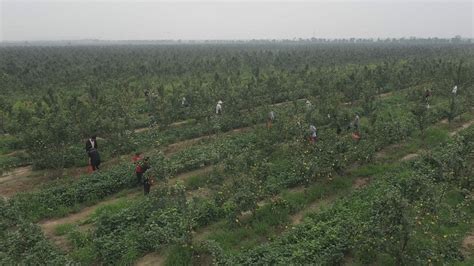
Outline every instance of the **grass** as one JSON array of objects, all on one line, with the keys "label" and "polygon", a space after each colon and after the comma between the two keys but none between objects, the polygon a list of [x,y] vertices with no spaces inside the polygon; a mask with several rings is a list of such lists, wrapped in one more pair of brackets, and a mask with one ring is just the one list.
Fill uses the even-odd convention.
[{"label": "grass", "polygon": [[81,266],[82,265],[93,265],[95,261],[97,256],[93,246],[91,245],[87,245],[87,246],[79,248],[73,250],[69,255],[75,262],[79,262]]},{"label": "grass", "polygon": [[54,234],[57,236],[62,236],[67,234],[73,231],[77,227],[76,225],[67,223],[68,224],[61,224],[55,227],[54,230]]},{"label": "grass", "polygon": [[111,216],[112,215],[119,212],[124,209],[129,207],[134,204],[137,200],[131,200],[127,198],[122,198],[117,201],[116,202],[105,205],[99,207],[86,219],[84,223],[88,223],[95,222],[100,216],[105,215]]},{"label": "grass", "polygon": [[388,171],[394,168],[399,164],[395,162],[393,163],[383,163],[366,165],[359,167],[356,169],[352,170],[349,174],[350,176],[357,177],[368,177],[380,174]]},{"label": "grass", "polygon": [[425,134],[424,143],[425,147],[432,147],[445,143],[449,140],[449,131],[444,129],[433,127],[426,129]]},{"label": "grass", "polygon": [[186,188],[190,189],[191,190],[195,190],[201,187],[205,187],[208,180],[209,175],[194,175],[196,176],[192,176],[187,179],[184,184]]},{"label": "grass", "polygon": [[19,141],[15,136],[11,135],[0,134],[0,154],[7,154],[13,152],[17,148]]},{"label": "grass", "polygon": [[94,245],[90,236],[88,233],[79,231],[77,227],[70,231],[67,235],[68,240],[73,244],[74,248],[72,252],[68,254],[73,260],[81,265],[91,265],[95,263],[97,256],[97,252],[95,249]]},{"label": "grass", "polygon": [[166,258],[165,264],[163,265],[169,266],[173,266],[178,265],[182,266],[187,265],[193,265],[193,255],[194,251],[193,248],[189,246],[176,245],[171,247]]},{"label": "grass", "polygon": [[331,182],[318,182],[314,184],[302,191],[296,192],[292,192],[288,190],[282,192],[280,198],[257,209],[254,215],[244,220],[238,225],[231,225],[223,221],[212,227],[211,232],[206,238],[217,242],[226,250],[236,251],[253,247],[264,242],[271,241],[283,231],[287,229],[291,216],[307,207],[312,203],[330,196],[339,196],[351,189],[353,180],[349,177],[335,177]]},{"label": "grass", "polygon": [[[399,147],[388,151],[388,156],[381,163],[365,165],[350,172],[348,176],[335,177],[331,182],[324,183],[320,182],[313,185],[301,192],[293,192],[286,190],[281,193],[281,202],[268,204],[258,209],[253,217],[244,221],[237,227],[230,225],[223,221],[214,224],[207,228],[212,232],[204,238],[217,241],[223,249],[236,252],[242,248],[250,248],[272,239],[281,233],[290,220],[291,215],[307,207],[313,202],[330,197],[338,197],[351,190],[353,179],[362,176],[376,176],[400,166],[398,162],[389,163],[388,161],[400,158],[407,154],[419,152],[420,148],[438,145],[449,139],[448,130],[440,126],[436,125],[426,130],[424,142],[417,133],[409,140]],[[172,246],[167,256],[166,265],[191,265],[195,254],[192,247],[186,246]],[[89,218],[93,220],[100,215],[109,215],[128,207],[131,201],[125,199],[112,204],[101,207]],[[196,189],[207,185],[208,175],[197,175],[189,178],[185,183],[188,189]],[[447,198],[454,203],[459,202],[459,193],[448,193]],[[87,249],[78,249],[77,252],[82,252],[87,255]]]},{"label": "grass", "polygon": [[[250,248],[270,239],[279,234],[289,222],[289,216],[307,207],[312,203],[326,198],[330,196],[336,198],[351,190],[354,178],[359,177],[367,177],[380,175],[400,167],[399,159],[408,154],[419,152],[424,147],[430,147],[438,145],[445,142],[449,139],[449,131],[443,128],[438,125],[434,125],[427,129],[423,141],[420,134],[416,134],[402,145],[388,151],[387,155],[382,162],[365,165],[358,168],[350,172],[348,176],[337,176],[331,182],[325,183],[321,182],[314,184],[302,192],[295,192],[283,191],[281,194],[281,204],[268,204],[258,209],[253,217],[241,225],[237,228],[233,228],[226,223],[222,223],[218,226],[213,228],[212,232],[207,238],[217,241],[225,250],[236,251],[240,249]],[[455,194],[448,193],[447,198],[455,202],[463,201],[459,194]]]}]

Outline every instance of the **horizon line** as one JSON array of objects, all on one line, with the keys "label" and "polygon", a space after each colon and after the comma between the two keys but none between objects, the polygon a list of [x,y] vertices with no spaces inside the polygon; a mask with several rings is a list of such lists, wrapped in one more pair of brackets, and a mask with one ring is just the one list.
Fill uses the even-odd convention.
[{"label": "horizon line", "polygon": [[427,37],[414,36],[396,37],[343,37],[339,38],[319,37],[304,37],[282,38],[238,38],[206,39],[178,39],[174,38],[164,39],[106,39],[92,38],[70,39],[48,40],[49,39],[37,40],[0,40],[0,43],[14,43],[37,42],[74,42],[83,41],[106,42],[125,42],[162,41],[190,42],[203,41],[293,41],[316,40],[327,40],[331,41],[346,40],[370,40],[374,41],[381,40],[427,40],[431,39],[448,40],[456,39],[465,40],[474,40],[474,37],[466,37],[457,35],[450,37],[439,37],[435,36]]}]

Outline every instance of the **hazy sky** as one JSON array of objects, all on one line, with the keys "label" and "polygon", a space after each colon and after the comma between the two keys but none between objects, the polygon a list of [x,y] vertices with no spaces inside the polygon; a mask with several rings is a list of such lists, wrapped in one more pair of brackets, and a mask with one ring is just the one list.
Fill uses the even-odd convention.
[{"label": "hazy sky", "polygon": [[389,0],[367,1],[350,0],[342,1],[271,1],[267,0],[241,1],[220,0],[216,1],[181,0],[175,1],[139,1],[91,0],[87,1],[71,0],[0,0],[0,40],[8,41],[27,40],[65,40],[88,39],[117,40],[184,39],[258,39],[307,38],[311,37],[326,38],[362,37],[366,38],[407,37],[452,37],[456,35],[473,38],[474,0],[460,1],[430,1],[422,0],[417,2]]}]

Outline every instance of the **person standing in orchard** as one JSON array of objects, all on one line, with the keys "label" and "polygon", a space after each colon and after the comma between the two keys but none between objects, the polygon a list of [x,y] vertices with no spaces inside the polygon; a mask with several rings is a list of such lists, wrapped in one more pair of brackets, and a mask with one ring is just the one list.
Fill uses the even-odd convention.
[{"label": "person standing in orchard", "polygon": [[360,134],[360,129],[359,131],[360,123],[360,119],[359,115],[356,115],[353,122],[354,132],[352,134],[352,138],[357,141],[359,141],[361,137]]},{"label": "person standing in orchard", "polygon": [[136,164],[138,161],[142,159],[141,154],[141,152],[136,152],[134,156],[132,158],[132,163]]},{"label": "person standing in orchard", "polygon": [[141,153],[140,152],[136,152],[134,156],[132,158],[132,162],[135,166],[135,171],[137,179],[137,185],[141,184],[141,178],[142,180],[141,173],[141,167],[139,163],[142,159]]},{"label": "person standing in orchard", "polygon": [[186,97],[183,96],[181,100],[181,106],[183,107],[187,107],[188,105],[188,103]]},{"label": "person standing in orchard", "polygon": [[138,160],[136,163],[136,167],[135,169],[137,180],[137,185],[139,185],[143,180],[143,176],[150,168],[149,162],[149,158],[147,157],[142,160]]},{"label": "person standing in orchard", "polygon": [[222,115],[222,106],[223,102],[220,100],[219,100],[216,106],[216,114],[218,115]]},{"label": "person standing in orchard", "polygon": [[151,186],[154,184],[154,180],[153,171],[149,170],[151,171],[146,171],[143,175],[143,181],[144,191],[144,195],[148,195],[150,191]]},{"label": "person standing in orchard", "polygon": [[314,125],[310,125],[310,142],[314,144],[317,140],[318,136],[317,135],[317,129]]},{"label": "person standing in orchard", "polygon": [[268,115],[267,122],[267,128],[271,128],[273,123],[275,119],[275,113],[274,111],[270,111]]},{"label": "person standing in orchard", "polygon": [[453,96],[457,95],[457,91],[458,89],[457,85],[455,85],[452,90],[452,92]]},{"label": "person standing in orchard", "polygon": [[98,170],[101,162],[100,160],[100,156],[98,152],[98,145],[95,134],[94,136],[93,134],[86,142],[86,146],[85,148],[86,152],[88,155],[89,159],[89,163],[92,169],[92,171]]},{"label": "person standing in orchard", "polygon": [[456,103],[456,102],[458,87],[459,86],[455,85],[452,90],[451,93],[452,93],[452,97],[450,98],[450,102],[448,120],[450,124],[455,117],[457,112]]},{"label": "person standing in orchard", "polygon": [[86,141],[86,151],[88,154],[90,150],[94,148],[97,149],[98,149],[98,145],[97,142],[96,137],[97,136],[93,135]]},{"label": "person standing in orchard", "polygon": [[355,131],[358,131],[359,129],[360,119],[359,115],[356,115],[354,119],[353,124]]},{"label": "person standing in orchard", "polygon": [[429,101],[432,95],[431,91],[428,89],[427,88],[424,95],[425,103],[428,110],[430,107]]}]

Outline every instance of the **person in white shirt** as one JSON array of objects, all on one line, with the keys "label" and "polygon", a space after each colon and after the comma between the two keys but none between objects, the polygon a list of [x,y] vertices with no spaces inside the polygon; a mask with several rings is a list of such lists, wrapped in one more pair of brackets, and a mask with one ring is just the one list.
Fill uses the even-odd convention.
[{"label": "person in white shirt", "polygon": [[98,147],[96,139],[96,136],[94,135],[90,137],[86,142],[86,148],[85,148],[87,153],[88,153],[92,150],[90,149],[97,149]]},{"label": "person in white shirt", "polygon": [[353,123],[354,127],[354,128],[357,132],[359,129],[360,117],[357,115],[356,115]]},{"label": "person in white shirt", "polygon": [[455,85],[452,90],[452,94],[455,95],[457,94],[457,88],[458,90],[457,85]]},{"label": "person in white shirt", "polygon": [[268,115],[267,124],[267,128],[271,128],[272,126],[272,124],[275,118],[275,113],[274,111],[270,111]]},{"label": "person in white shirt", "polygon": [[223,102],[220,100],[219,100],[216,106],[216,114],[221,115],[222,113],[222,106]]},{"label": "person in white shirt", "polygon": [[315,143],[317,140],[317,129],[314,125],[310,125],[310,139],[311,143]]}]

